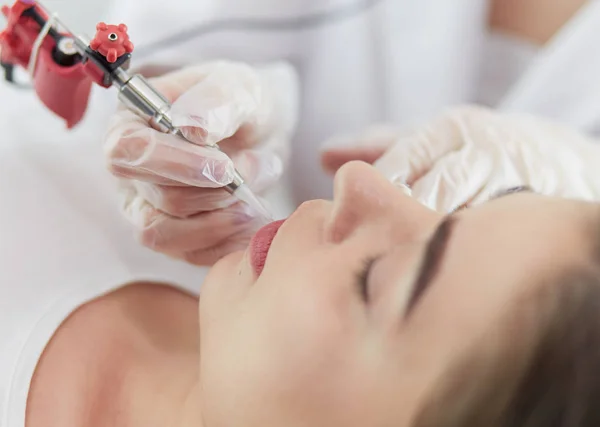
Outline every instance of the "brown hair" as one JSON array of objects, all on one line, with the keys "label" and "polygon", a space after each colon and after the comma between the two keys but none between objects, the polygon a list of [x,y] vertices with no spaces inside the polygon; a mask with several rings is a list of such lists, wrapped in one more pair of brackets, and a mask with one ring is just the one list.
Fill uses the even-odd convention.
[{"label": "brown hair", "polygon": [[413,425],[419,427],[600,427],[600,272],[591,266],[571,270],[554,280],[554,286],[542,286],[534,298],[529,315],[535,317],[535,329],[525,351],[507,352],[505,359],[479,362],[465,359],[461,365],[451,369],[452,373],[424,408]]}]

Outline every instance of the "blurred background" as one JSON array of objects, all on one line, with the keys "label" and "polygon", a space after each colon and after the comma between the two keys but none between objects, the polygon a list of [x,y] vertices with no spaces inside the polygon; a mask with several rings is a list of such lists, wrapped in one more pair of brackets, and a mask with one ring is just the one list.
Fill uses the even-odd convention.
[{"label": "blurred background", "polygon": [[[100,21],[106,19],[111,6],[114,4],[114,0],[41,0],[42,4],[49,9],[58,13],[60,17],[76,31],[80,33],[84,33],[92,38],[95,33],[95,25]],[[12,4],[15,0],[5,0],[0,2],[3,4]]]}]

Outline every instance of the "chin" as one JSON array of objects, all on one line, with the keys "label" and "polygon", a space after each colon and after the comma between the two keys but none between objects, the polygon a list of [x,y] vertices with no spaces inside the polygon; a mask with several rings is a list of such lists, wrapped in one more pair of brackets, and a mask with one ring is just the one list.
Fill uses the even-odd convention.
[{"label": "chin", "polygon": [[239,251],[233,252],[222,258],[211,267],[200,288],[200,311],[203,311],[202,307],[206,304],[209,306],[222,305],[223,298],[228,299],[239,292],[241,285],[245,282],[240,277],[240,272],[246,268],[243,263],[246,262],[245,257],[245,251]]},{"label": "chin", "polygon": [[221,283],[230,280],[233,276],[237,277],[240,269],[242,267],[241,263],[245,262],[245,250],[238,250],[227,255],[220,259],[211,267],[205,280],[205,285],[210,282],[214,282]]},{"label": "chin", "polygon": [[227,271],[232,269],[236,269],[236,275],[237,273],[237,268],[240,263],[244,261],[246,250],[237,250],[225,256],[216,262],[213,266],[211,270],[216,269],[224,269]]}]

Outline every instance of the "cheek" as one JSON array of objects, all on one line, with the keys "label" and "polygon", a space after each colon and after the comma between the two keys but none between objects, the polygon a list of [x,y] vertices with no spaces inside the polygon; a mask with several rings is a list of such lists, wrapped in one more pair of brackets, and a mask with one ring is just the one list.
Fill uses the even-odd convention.
[{"label": "cheek", "polygon": [[290,425],[289,420],[305,420],[310,426],[321,426],[323,419],[340,426],[339,417],[358,406],[363,398],[364,379],[369,377],[361,363],[363,332],[352,312],[341,307],[344,303],[334,295],[315,291],[314,286],[329,286],[322,275],[305,275],[302,282],[297,279],[284,283],[258,283],[242,304],[232,309],[209,328],[202,328],[201,370],[206,416],[213,426]]},{"label": "cheek", "polygon": [[244,262],[245,254],[242,250],[230,254],[219,261],[211,268],[200,288],[199,308],[200,322],[201,328],[206,328],[210,326],[219,318],[224,316],[228,316],[227,312],[233,307],[240,305],[243,298],[249,290],[251,285],[244,271],[246,267]]}]

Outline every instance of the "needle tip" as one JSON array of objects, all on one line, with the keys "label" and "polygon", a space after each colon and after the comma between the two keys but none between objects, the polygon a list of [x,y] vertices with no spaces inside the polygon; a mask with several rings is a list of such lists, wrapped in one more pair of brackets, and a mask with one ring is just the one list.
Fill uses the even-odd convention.
[{"label": "needle tip", "polygon": [[262,219],[265,223],[269,223],[275,221],[271,214],[261,202],[253,193],[250,189],[246,184],[240,185],[235,192],[235,196],[240,200],[245,203],[258,214],[260,219]]}]

